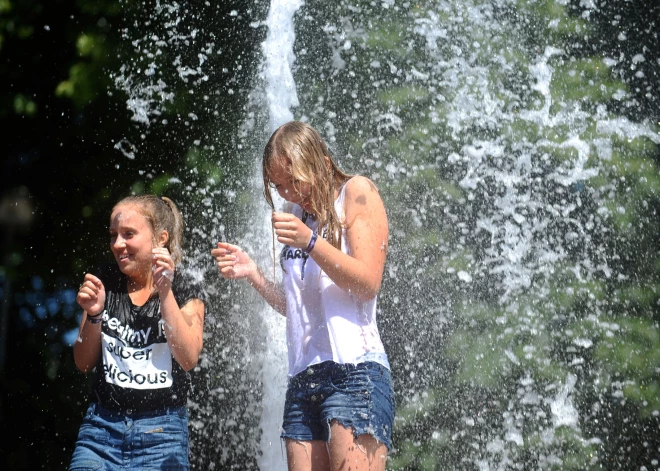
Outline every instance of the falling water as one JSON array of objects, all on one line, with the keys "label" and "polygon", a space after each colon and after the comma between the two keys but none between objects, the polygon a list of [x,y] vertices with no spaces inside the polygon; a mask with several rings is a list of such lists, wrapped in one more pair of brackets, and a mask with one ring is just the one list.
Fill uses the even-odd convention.
[{"label": "falling water", "polygon": [[[594,429],[592,420],[608,422],[606,409],[619,402],[627,383],[641,389],[653,374],[652,364],[638,357],[648,373],[621,382],[606,358],[608,349],[619,348],[626,340],[612,342],[626,324],[625,340],[635,336],[623,313],[616,322],[616,303],[605,292],[631,289],[617,252],[602,234],[630,238],[617,219],[634,219],[643,233],[653,234],[653,225],[617,195],[616,175],[628,159],[651,171],[626,172],[625,181],[639,181],[636,193],[651,203],[658,188],[657,173],[647,150],[660,142],[654,124],[615,116],[604,103],[630,100],[623,84],[610,81],[607,66],[617,62],[590,56],[556,31],[588,31],[586,22],[562,9],[544,10],[539,3],[465,1],[453,2],[354,4],[306,12],[301,43],[309,47],[297,78],[301,106],[310,121],[346,146],[346,160],[359,172],[371,177],[381,188],[391,219],[392,238],[381,305],[383,334],[393,358],[393,372],[401,401],[395,433],[398,450],[392,454],[392,469],[517,469],[546,468],[580,469],[602,463],[608,455],[607,430]],[[658,399],[652,392],[637,402],[651,414],[658,417]],[[657,323],[647,322],[644,327],[657,331]],[[639,440],[653,442],[647,432]]]},{"label": "falling water", "polygon": [[[591,1],[574,8],[564,1],[481,0],[405,2],[350,1],[306,3],[273,1],[263,23],[269,33],[262,45],[263,65],[247,110],[236,153],[246,157],[253,176],[244,188],[197,188],[205,207],[213,208],[214,198],[236,205],[197,228],[202,259],[211,240],[224,238],[233,212],[252,211],[262,203],[256,166],[267,135],[291,117],[311,122],[326,137],[343,169],[370,177],[379,188],[390,218],[390,248],[380,300],[379,323],[392,366],[398,400],[393,452],[387,469],[624,469],[634,454],[638,468],[654,469],[658,467],[660,412],[657,371],[660,336],[657,319],[656,259],[658,174],[657,147],[660,143],[657,125],[636,114],[637,102],[624,79],[628,68],[645,64],[644,50],[621,54],[598,51],[589,19],[599,11]],[[193,424],[205,440],[195,448],[217,456],[215,466],[257,458],[259,469],[284,468],[279,437],[285,365],[282,318],[247,298],[248,290],[214,284],[218,312],[229,312],[224,319],[211,313],[211,333],[229,331],[203,361],[200,369],[216,382],[193,408],[200,413]],[[172,85],[159,78],[137,87],[128,65],[119,76],[118,85],[131,91],[128,105],[138,123],[158,115],[158,104],[172,99]],[[233,237],[260,256],[264,267],[272,266],[268,215],[256,212],[265,223]],[[179,68],[185,76],[205,81],[202,60]],[[121,150],[135,149],[122,140]]]},{"label": "falling water", "polygon": [[[273,132],[281,125],[293,119],[292,107],[299,106],[292,70],[295,57],[293,51],[295,36],[293,17],[302,4],[302,0],[272,0],[265,24],[268,29],[267,37],[262,46],[265,65],[263,72],[266,84],[266,96],[269,113],[269,133]],[[262,433],[261,442],[261,455],[258,461],[259,469],[273,471],[286,470],[286,463],[279,436],[283,414],[284,396],[286,384],[286,364],[285,322],[283,317],[268,308],[264,314],[264,323],[267,327],[266,340],[267,344],[262,368],[263,404],[260,425]],[[255,169],[257,175],[256,182],[262,186],[261,165],[257,165]],[[264,218],[267,227],[265,233],[271,231],[268,213]],[[274,258],[269,261],[274,264]]]}]

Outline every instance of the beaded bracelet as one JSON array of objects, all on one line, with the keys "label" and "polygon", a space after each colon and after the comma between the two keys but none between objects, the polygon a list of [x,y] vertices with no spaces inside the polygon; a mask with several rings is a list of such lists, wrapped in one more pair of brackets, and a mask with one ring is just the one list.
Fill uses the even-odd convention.
[{"label": "beaded bracelet", "polygon": [[310,241],[308,245],[303,251],[307,253],[311,252],[313,249],[317,240],[318,236],[317,232],[314,231],[312,234]]}]

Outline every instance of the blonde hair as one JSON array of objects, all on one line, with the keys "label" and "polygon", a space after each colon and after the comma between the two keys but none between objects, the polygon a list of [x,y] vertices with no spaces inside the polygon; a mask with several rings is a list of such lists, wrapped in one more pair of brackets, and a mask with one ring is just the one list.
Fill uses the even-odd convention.
[{"label": "blonde hair", "polygon": [[299,182],[309,184],[311,189],[310,202],[314,215],[317,219],[319,229],[327,227],[327,241],[335,247],[341,250],[341,237],[343,225],[334,207],[335,191],[353,176],[342,172],[331,157],[326,144],[318,132],[309,124],[298,121],[291,121],[279,127],[271,136],[264,150],[262,163],[264,186],[264,195],[269,206],[274,210],[274,205],[271,193],[271,174],[273,163],[278,162],[286,168],[289,163],[293,178]]},{"label": "blonde hair", "polygon": [[165,246],[169,251],[175,266],[179,264],[183,258],[182,248],[183,238],[183,218],[181,213],[173,201],[166,197],[160,197],[150,194],[145,195],[135,195],[126,197],[120,200],[113,208],[112,213],[119,206],[130,204],[135,206],[140,214],[145,217],[151,229],[154,245],[158,242],[155,236],[164,230],[168,233],[168,239]]}]

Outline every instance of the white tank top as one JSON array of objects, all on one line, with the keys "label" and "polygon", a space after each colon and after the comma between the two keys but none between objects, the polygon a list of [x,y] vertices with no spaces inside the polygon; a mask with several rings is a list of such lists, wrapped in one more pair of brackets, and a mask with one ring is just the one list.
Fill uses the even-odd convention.
[{"label": "white tank top", "polygon": [[[341,289],[323,272],[313,259],[300,249],[284,246],[280,256],[281,263],[284,270],[283,279],[286,298],[287,343],[290,377],[304,370],[309,366],[330,360],[340,363],[358,363],[366,361],[374,361],[390,368],[379,333],[376,320],[376,310],[377,296],[367,302],[361,302],[348,292]],[[296,204],[291,211],[313,230],[318,230],[318,224]],[[344,222],[344,210],[345,184],[334,204],[337,213]],[[347,242],[346,231],[342,231],[341,246],[344,253],[351,254]],[[325,229],[322,234],[319,230],[319,237],[326,237]]]}]

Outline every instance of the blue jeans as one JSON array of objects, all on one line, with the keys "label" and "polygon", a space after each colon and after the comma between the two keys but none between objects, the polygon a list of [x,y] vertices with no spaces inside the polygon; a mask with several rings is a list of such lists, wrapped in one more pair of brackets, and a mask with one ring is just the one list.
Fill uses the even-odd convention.
[{"label": "blue jeans", "polygon": [[310,367],[289,379],[285,402],[282,438],[286,438],[304,441],[319,440],[330,441],[330,423],[333,419],[346,428],[352,428],[354,437],[366,434],[371,435],[391,449],[391,435],[395,412],[395,400],[391,375],[389,370],[378,363],[369,361],[356,364],[339,364],[331,361],[327,361]]},{"label": "blue jeans", "polygon": [[117,412],[109,410],[93,402],[89,407],[80,429],[69,471],[94,470],[114,471],[123,470],[189,470],[188,454],[189,450],[188,416],[187,409],[183,407],[144,412]]}]

